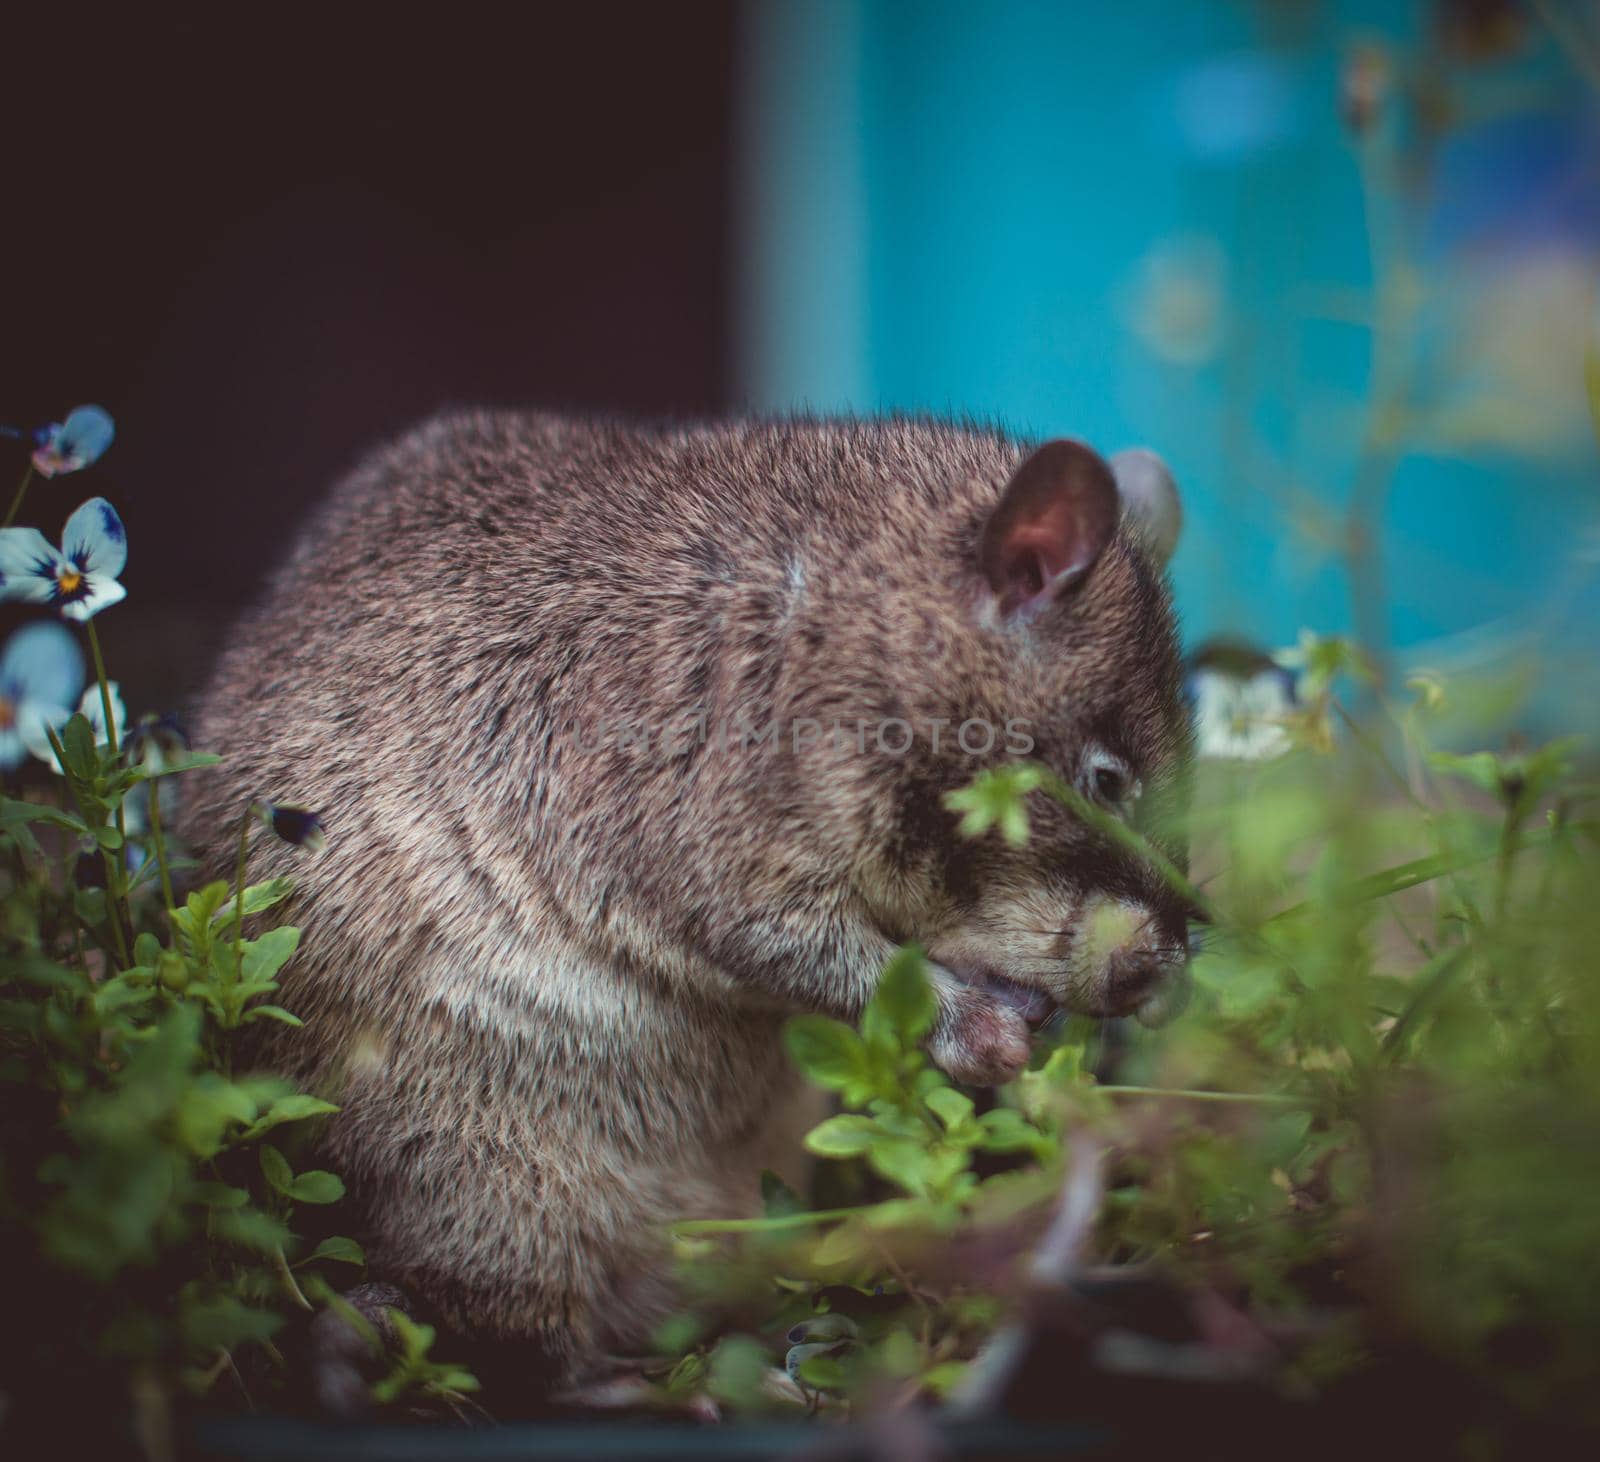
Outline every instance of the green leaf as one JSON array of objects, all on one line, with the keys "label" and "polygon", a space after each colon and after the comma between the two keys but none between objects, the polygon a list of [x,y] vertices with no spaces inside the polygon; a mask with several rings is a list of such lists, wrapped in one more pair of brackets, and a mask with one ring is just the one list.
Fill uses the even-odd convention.
[{"label": "green leaf", "polygon": [[820,1156],[833,1157],[847,1157],[859,1155],[867,1151],[878,1134],[877,1124],[871,1118],[861,1115],[845,1114],[829,1118],[811,1130],[804,1139],[804,1146],[810,1151]]},{"label": "green leaf", "polygon": [[1263,1160],[1269,1168],[1288,1168],[1305,1144],[1311,1121],[1311,1112],[1296,1110],[1275,1115],[1264,1124],[1260,1139]]},{"label": "green leaf", "polygon": [[105,924],[107,908],[106,894],[104,888],[78,888],[73,891],[73,907],[80,921],[89,929],[99,929]]},{"label": "green leaf", "polygon": [[270,980],[294,953],[299,941],[300,931],[292,926],[284,926],[267,931],[256,938],[244,942],[241,977],[246,986]]},{"label": "green leaf", "polygon": [[284,1191],[297,1201],[318,1205],[329,1204],[340,1200],[345,1194],[345,1185],[335,1174],[322,1170],[313,1170],[298,1175]]},{"label": "green leaf", "polygon": [[72,716],[60,733],[65,771],[85,783],[92,783],[99,769],[99,760],[96,750],[93,730],[87,718],[80,712]]},{"label": "green leaf", "polygon": [[213,1219],[214,1232],[225,1240],[270,1257],[292,1242],[292,1234],[283,1222],[258,1209],[246,1207],[218,1212]]},{"label": "green leaf", "polygon": [[1499,760],[1492,752],[1481,752],[1465,755],[1442,752],[1431,752],[1426,759],[1434,769],[1463,779],[1491,794],[1499,796],[1501,791],[1501,772]]},{"label": "green leaf", "polygon": [[141,767],[137,769],[144,779],[153,780],[157,778],[218,765],[222,759],[219,755],[200,752],[181,751],[164,757],[161,765],[156,768]]},{"label": "green leaf", "polygon": [[1022,1074],[1017,1084],[1020,1105],[1025,1115],[1035,1120],[1045,1117],[1058,1102],[1059,1095],[1064,1092],[1079,1092],[1086,1084],[1084,1065],[1086,1047],[1083,1041],[1066,1041],[1052,1051],[1042,1067]]},{"label": "green leaf", "polygon": [[280,1151],[270,1144],[263,1143],[259,1149],[259,1160],[263,1174],[270,1186],[279,1192],[290,1196],[294,1177],[293,1170]]},{"label": "green leaf", "polygon": [[711,1354],[704,1389],[715,1399],[734,1406],[751,1406],[756,1404],[762,1395],[770,1362],[765,1348],[748,1336],[732,1335],[719,1340]]},{"label": "green leaf", "polygon": [[242,1020],[247,1023],[260,1018],[268,1018],[295,1027],[303,1026],[303,1021],[281,1006],[270,1004],[253,1006],[244,1013]]},{"label": "green leaf", "polygon": [[408,1360],[419,1361],[425,1360],[436,1337],[436,1327],[414,1321],[402,1311],[392,1307],[387,1312],[390,1323],[399,1341],[402,1353]]},{"label": "green leaf", "polygon": [[678,1310],[659,1323],[649,1343],[651,1353],[666,1356],[676,1355],[681,1356],[692,1350],[706,1332],[706,1323],[703,1317],[692,1311]]},{"label": "green leaf", "polygon": [[1196,984],[1216,991],[1221,1012],[1230,1018],[1243,1019],[1256,1014],[1270,1005],[1282,995],[1284,987],[1281,970],[1268,960],[1230,960],[1203,954],[1192,963],[1191,970]]},{"label": "green leaf", "polygon": [[[259,913],[280,903],[291,895],[295,886],[293,878],[280,877],[246,887],[243,899],[243,910],[246,917]],[[225,902],[216,907],[212,917],[217,932],[227,929],[236,920],[237,900],[229,896]],[[227,885],[222,885],[225,893],[229,892]]]},{"label": "green leaf", "polygon": [[670,1396],[681,1397],[692,1395],[700,1391],[708,1368],[706,1355],[697,1351],[684,1355],[670,1371],[663,1384],[666,1391]]},{"label": "green leaf", "polygon": [[[800,1357],[795,1373],[795,1378],[815,1390],[839,1390],[845,1385],[845,1372],[839,1361],[829,1352],[837,1347],[817,1346],[815,1352]],[[809,1351],[812,1347],[794,1347],[799,1351]]]},{"label": "green leaf", "polygon": [[935,1163],[928,1148],[911,1138],[890,1138],[880,1140],[872,1144],[867,1155],[871,1166],[882,1176],[916,1196],[926,1196],[934,1176]]},{"label": "green leaf", "polygon": [[975,1108],[972,1100],[949,1085],[941,1085],[927,1092],[924,1099],[926,1104],[939,1118],[948,1131],[953,1131],[971,1122]]},{"label": "green leaf", "polygon": [[301,1263],[309,1263],[320,1260],[344,1263],[360,1266],[366,1264],[366,1256],[361,1246],[352,1239],[340,1236],[325,1238]]},{"label": "green leaf", "polygon": [[948,1361],[936,1365],[924,1372],[921,1378],[922,1385],[937,1396],[944,1397],[956,1389],[969,1375],[970,1361]]},{"label": "green leaf", "polygon": [[339,1106],[308,1094],[294,1094],[279,1099],[272,1104],[242,1136],[246,1139],[253,1138],[280,1124],[308,1119],[338,1112]]},{"label": "green leaf", "polygon": [[186,1342],[196,1350],[212,1352],[233,1348],[245,1342],[267,1340],[283,1325],[283,1317],[273,1312],[248,1305],[230,1295],[218,1294],[204,1297],[186,1298],[180,1305],[180,1327]]},{"label": "green leaf", "polygon": [[228,898],[229,885],[222,881],[215,881],[189,894],[182,910],[175,911],[175,918],[183,929],[192,936],[207,925]]},{"label": "green leaf", "polygon": [[66,829],[80,836],[87,835],[89,830],[82,819],[60,808],[7,798],[0,800],[0,829],[14,835],[16,829],[33,822],[41,822]]},{"label": "green leaf", "polygon": [[790,1055],[802,1072],[819,1084],[834,1089],[841,1089],[865,1079],[867,1075],[866,1053],[861,1039],[853,1029],[839,1021],[816,1015],[802,1015],[790,1020],[785,1029],[785,1042]]},{"label": "green leaf", "polygon": [[156,991],[147,987],[135,987],[118,976],[96,988],[92,1003],[96,1014],[104,1017],[132,1007],[143,1005],[154,998]]},{"label": "green leaf", "polygon": [[8,958],[5,969],[8,976],[45,989],[58,990],[70,995],[83,995],[94,987],[83,972],[40,957],[13,956]]},{"label": "green leaf", "polygon": [[897,951],[886,966],[875,993],[864,1012],[862,1027],[864,1037],[871,1044],[880,1028],[894,1033],[902,1050],[914,1047],[933,1025],[938,1015],[937,999],[927,977],[927,961],[921,949],[912,943]]},{"label": "green leaf", "polygon": [[977,1119],[983,1133],[982,1145],[986,1150],[998,1152],[1037,1151],[1050,1145],[1047,1137],[1023,1117],[1021,1113],[1011,1108],[998,1107],[987,1112]]},{"label": "green leaf", "polygon": [[763,1169],[760,1176],[760,1188],[764,1217],[784,1217],[804,1210],[805,1206],[801,1199],[782,1179],[777,1173],[769,1169]]},{"label": "green leaf", "polygon": [[979,836],[995,826],[1009,845],[1020,847],[1028,841],[1030,828],[1024,799],[1045,782],[1043,768],[1024,762],[1019,765],[983,770],[970,786],[945,794],[945,807],[963,814],[958,830],[961,836],[970,838]]},{"label": "green leaf", "polygon": [[869,1246],[861,1223],[846,1221],[837,1225],[821,1238],[811,1251],[811,1263],[822,1270],[857,1262]]}]

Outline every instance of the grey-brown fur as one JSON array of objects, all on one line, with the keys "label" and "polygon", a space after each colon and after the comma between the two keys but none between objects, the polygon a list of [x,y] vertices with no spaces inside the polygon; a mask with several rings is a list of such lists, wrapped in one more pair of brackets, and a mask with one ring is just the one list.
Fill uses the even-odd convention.
[{"label": "grey-brown fur", "polygon": [[[919,938],[941,964],[934,1057],[957,1077],[984,1082],[1014,1073],[1028,1050],[1023,1017],[982,980],[997,974],[1081,1009],[1120,1013],[1152,994],[1181,964],[1182,912],[1147,873],[1095,844],[1064,812],[1036,796],[1029,848],[961,842],[940,797],[1006,756],[968,757],[946,739],[966,719],[1030,721],[1041,758],[1081,785],[1090,742],[1110,748],[1144,784],[1143,817],[1181,803],[1186,749],[1173,625],[1161,576],[1127,523],[1061,601],[1025,624],[999,616],[977,562],[983,523],[1028,448],[997,433],[923,421],[799,421],[655,430],[530,414],[470,413],[440,417],[375,454],[334,492],[223,657],[197,715],[196,743],[226,759],[197,783],[185,822],[214,868],[228,869],[238,810],[252,796],[299,802],[324,812],[330,845],[313,859],[258,838],[250,874],[292,873],[304,938],[281,998],[308,1022],[271,1054],[338,1095],[330,1154],[372,1216],[375,1270],[481,1335],[536,1338],[573,1377],[606,1348],[635,1346],[667,1300],[656,1279],[662,1224],[676,1217],[751,1212],[761,1165],[782,1162],[804,1121],[779,1040],[784,1014],[801,1008],[854,1018],[897,941]],[[951,724],[938,755],[922,729],[905,757],[824,735],[757,746],[623,744],[602,722],[681,726],[701,706],[712,729],[744,710],[753,726],[940,718]]]}]

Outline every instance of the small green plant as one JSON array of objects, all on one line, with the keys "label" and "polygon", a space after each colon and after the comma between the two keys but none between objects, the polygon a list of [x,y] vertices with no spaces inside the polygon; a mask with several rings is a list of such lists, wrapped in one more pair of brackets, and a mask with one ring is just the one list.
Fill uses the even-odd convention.
[{"label": "small green plant", "polygon": [[[1573,743],[1467,756],[1437,745],[1455,688],[1418,676],[1412,701],[1357,719],[1337,696],[1339,678],[1364,669],[1350,647],[1308,639],[1299,647],[1311,680],[1286,728],[1297,749],[1271,762],[1204,765],[1192,825],[1198,882],[1143,849],[1209,919],[1191,1011],[1165,1030],[1134,1033],[1112,1081],[1094,1076],[1094,1033],[1074,1020],[1040,1042],[1032,1066],[985,1111],[928,1064],[919,1047],[935,1012],[921,952],[904,949],[889,966],[858,1030],[812,1015],[792,1020],[787,1036],[795,1062],[844,1107],[810,1132],[806,1147],[823,1160],[813,1205],[773,1182],[763,1218],[678,1225],[689,1308],[661,1337],[678,1355],[667,1391],[704,1387],[733,1342],[797,1383],[789,1401],[850,1409],[917,1394],[997,1401],[1004,1390],[995,1336],[1075,1276],[1159,1276],[1200,1336],[1188,1349],[1123,1333],[1095,1342],[1091,1366],[1237,1377],[1243,1347],[1263,1382],[1301,1395],[1416,1347],[1508,1416],[1598,1420],[1583,1380],[1595,1344],[1600,1285],[1587,1220],[1600,1196],[1592,1133],[1600,1128],[1600,1000],[1591,974],[1600,935],[1595,787],[1576,778]],[[1041,767],[987,775],[949,800],[969,836],[1026,837],[1028,798],[1053,795],[1083,815],[1082,801]],[[705,1347],[714,1316],[731,1311],[764,1319]],[[783,1393],[754,1383],[718,1403],[770,1408]],[[1537,1335],[1528,1362],[1508,1361],[1510,1337]],[[1121,823],[1103,830],[1129,849],[1143,841]]]},{"label": "small green plant", "polygon": [[[169,725],[150,719],[125,738],[119,687],[107,678],[93,616],[120,600],[127,541],[120,519],[104,498],[91,499],[70,516],[59,550],[34,529],[10,527],[25,498],[26,476],[0,534],[0,596],[45,604],[84,627],[95,677],[76,709],[84,661],[69,631],[46,621],[24,627],[0,654],[0,770],[15,774],[31,754],[50,771],[32,795],[0,797],[0,1235],[15,1312],[35,1319],[9,1329],[0,1359],[0,1383],[12,1396],[63,1395],[104,1378],[133,1397],[148,1449],[162,1452],[170,1399],[234,1387],[254,1402],[285,1369],[273,1341],[291,1314],[314,1308],[306,1290],[329,1292],[324,1267],[364,1265],[362,1248],[350,1237],[301,1238],[303,1210],[338,1203],[345,1188],[335,1173],[295,1166],[301,1129],[338,1109],[274,1074],[240,1068],[241,1043],[260,1022],[301,1023],[273,999],[300,932],[269,921],[293,890],[288,878],[246,884],[243,852],[258,821],[289,842],[316,847],[318,819],[298,809],[256,805],[241,812],[239,876],[176,895],[185,868],[164,827],[169,779],[203,772],[217,758],[189,751]],[[377,1399],[469,1389],[470,1376],[427,1360],[427,1335],[397,1324],[401,1352]],[[34,457],[52,475],[86,466],[110,440],[109,417],[84,407]]]}]

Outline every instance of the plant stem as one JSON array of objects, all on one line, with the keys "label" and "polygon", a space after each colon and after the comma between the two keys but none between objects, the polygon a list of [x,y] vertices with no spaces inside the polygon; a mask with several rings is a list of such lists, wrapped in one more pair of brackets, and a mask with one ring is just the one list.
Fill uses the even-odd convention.
[{"label": "plant stem", "polygon": [[1189,903],[1197,916],[1212,924],[1222,923],[1220,916],[1201,890],[1159,849],[1119,819],[1091,802],[1065,781],[1046,769],[1043,784],[1044,790],[1094,830],[1151,866],[1171,888]]},{"label": "plant stem", "polygon": [[798,1228],[855,1217],[870,1216],[882,1204],[862,1207],[851,1207],[796,1213],[772,1217],[749,1219],[728,1219],[688,1220],[672,1225],[672,1232],[682,1236],[746,1232],[770,1232]]},{"label": "plant stem", "polygon": [[[116,953],[123,969],[129,968],[131,964],[114,894],[119,870],[118,860],[121,850],[116,853],[102,847],[100,850],[106,867],[107,893],[106,921],[111,930]],[[85,822],[91,821],[93,815],[77,790],[77,781],[69,771],[64,745],[52,727],[47,724],[44,728],[47,739],[68,786],[72,798]],[[75,875],[74,862],[69,856],[66,872],[69,888]]]},{"label": "plant stem", "polygon": [[[1434,855],[1399,865],[1353,881],[1332,895],[1340,902],[1353,903],[1382,898],[1489,860],[1522,851],[1549,841],[1551,836],[1547,828],[1520,835],[1508,843],[1502,841],[1493,852],[1476,851],[1459,854],[1449,853]],[[1313,907],[1312,901],[1303,900],[1278,911],[1264,922],[1271,924],[1301,914]]]},{"label": "plant stem", "polygon": [[1381,1052],[1392,1061],[1404,1054],[1406,1040],[1412,1030],[1437,1002],[1466,961],[1467,950],[1462,947],[1455,947],[1437,956],[1414,975],[1410,982],[1412,989],[1411,998],[1382,1039]]},{"label": "plant stem", "polygon": [[[85,628],[96,672],[110,755],[114,761],[120,754],[120,734],[114,718],[108,677],[93,617],[85,621]],[[128,897],[126,873],[126,822],[123,797],[119,796],[115,805],[114,820],[121,842],[115,858],[108,860],[108,865],[115,863],[116,875],[108,894],[120,904],[131,931],[133,923]]]},{"label": "plant stem", "polygon": [[198,1388],[202,1394],[208,1391],[216,1382],[231,1363],[231,1357],[226,1349],[219,1349],[216,1361],[201,1375]]},{"label": "plant stem", "polygon": [[0,529],[11,527],[18,514],[33,475],[33,469],[30,462],[24,473],[3,523],[0,523]]},{"label": "plant stem", "polygon": [[1173,1089],[1125,1085],[1098,1085],[1091,1089],[1108,1094],[1218,1102],[1307,1107],[1315,1105],[1311,1100],[1282,1094],[1222,1092],[1190,1089]]},{"label": "plant stem", "polygon": [[275,1265],[286,1288],[295,1302],[302,1309],[309,1312],[315,1308],[302,1291],[289,1267],[281,1246],[274,1248]]},{"label": "plant stem", "polygon": [[1525,814],[1523,800],[1520,796],[1508,805],[1503,822],[1496,855],[1495,916],[1497,922],[1503,926],[1508,906],[1513,872],[1513,859],[1521,844],[1519,840]]},{"label": "plant stem", "polygon": [[108,744],[114,756],[120,751],[120,735],[114,720],[108,679],[93,617],[85,621],[85,628],[97,676],[103,714],[105,719]]}]

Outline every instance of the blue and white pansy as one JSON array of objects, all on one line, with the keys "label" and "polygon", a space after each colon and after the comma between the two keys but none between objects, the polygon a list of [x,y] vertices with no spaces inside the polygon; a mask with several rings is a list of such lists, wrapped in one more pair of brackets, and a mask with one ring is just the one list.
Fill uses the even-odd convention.
[{"label": "blue and white pansy", "polygon": [[1194,723],[1196,752],[1203,759],[1250,761],[1273,759],[1293,746],[1286,722],[1298,706],[1295,677],[1263,652],[1245,642],[1214,639],[1196,650],[1188,662],[1184,684]]},{"label": "blue and white pansy", "polygon": [[0,770],[12,771],[24,760],[35,741],[49,747],[44,728],[59,729],[69,718],[86,676],[82,654],[72,634],[56,623],[46,621],[27,625],[12,636],[0,654]]},{"label": "blue and white pansy", "polygon": [[75,407],[63,421],[39,429],[35,434],[37,446],[31,458],[34,469],[46,478],[78,471],[92,465],[104,454],[114,440],[115,428],[112,417],[101,406],[90,404]]},{"label": "blue and white pansy", "polygon": [[[106,733],[105,715],[99,685],[92,682],[82,693],[76,710],[88,720],[96,746],[103,750],[111,744]],[[28,750],[59,773],[63,770],[41,725],[31,726],[22,731]],[[107,685],[119,746],[126,721],[126,712],[118,681],[109,681]],[[69,711],[62,721],[71,717]],[[59,722],[53,729],[59,730]]]},{"label": "blue and white pansy", "polygon": [[106,499],[97,497],[82,504],[67,520],[59,550],[35,528],[0,529],[0,599],[51,605],[67,618],[82,622],[125,597],[126,590],[116,579],[128,560],[125,529],[116,511]]}]

